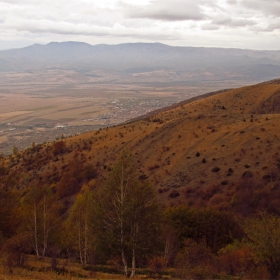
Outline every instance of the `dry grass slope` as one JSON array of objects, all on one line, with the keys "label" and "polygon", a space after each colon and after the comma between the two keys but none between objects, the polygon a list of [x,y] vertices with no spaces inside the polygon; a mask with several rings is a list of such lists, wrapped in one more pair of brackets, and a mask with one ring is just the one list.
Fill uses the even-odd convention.
[{"label": "dry grass slope", "polygon": [[186,203],[199,206],[213,206],[219,209],[225,209],[236,204],[234,194],[242,187],[256,184],[269,192],[275,191],[273,196],[279,201],[280,193],[274,179],[276,175],[280,149],[280,80],[275,80],[270,82],[224,91],[192,101],[183,102],[165,111],[160,111],[143,119],[118,126],[91,132],[63,140],[66,144],[66,149],[64,153],[53,156],[52,151],[52,143],[43,144],[38,152],[32,153],[27,151],[20,154],[17,159],[12,160],[12,169],[18,174],[22,174],[22,188],[33,182],[56,184],[68,169],[71,161],[77,161],[84,165],[91,164],[98,170],[99,178],[106,177],[111,167],[121,151],[126,149],[134,156],[140,173],[140,179],[150,179],[158,190],[161,201],[167,205],[171,204]]}]

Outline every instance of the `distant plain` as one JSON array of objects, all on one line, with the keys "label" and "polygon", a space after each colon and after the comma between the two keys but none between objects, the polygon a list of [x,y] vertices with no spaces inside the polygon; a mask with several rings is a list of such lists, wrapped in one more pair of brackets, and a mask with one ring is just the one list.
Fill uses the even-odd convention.
[{"label": "distant plain", "polygon": [[137,116],[143,115],[150,111],[208,92],[217,90],[227,87],[237,87],[243,85],[242,83],[225,81],[217,83],[206,83],[198,85],[176,84],[169,83],[163,85],[157,82],[160,75],[170,78],[168,73],[149,72],[145,74],[150,78],[150,83],[137,83],[129,82],[128,77],[109,75],[101,72],[97,78],[86,76],[72,70],[46,70],[37,72],[13,73],[2,73],[0,80],[0,151],[4,154],[11,154],[14,146],[21,150],[30,147],[33,142],[41,143],[47,141],[52,141],[59,137],[77,134],[107,126],[119,124]]},{"label": "distant plain", "polygon": [[[52,141],[63,135],[68,136],[106,126],[115,125],[151,111],[213,90],[217,90],[225,86],[221,83],[215,85],[211,84],[197,85],[175,85],[171,83],[163,85],[157,82],[160,75],[168,77],[168,73],[149,72],[145,74],[152,80],[154,76],[154,84],[151,82],[147,84],[129,82],[126,77],[114,75],[109,76],[105,73],[99,73],[99,77],[89,77],[71,70],[46,70],[37,72],[11,73],[2,73],[0,79],[0,152],[10,155],[14,146],[23,149],[30,147],[34,142]],[[230,86],[238,86],[237,83]]]},{"label": "distant plain", "polygon": [[100,128],[119,124],[152,111],[195,96],[214,91],[244,86],[275,78],[280,70],[280,52],[258,51],[235,49],[227,49],[180,47],[172,47],[158,43],[152,44],[123,44],[114,46],[106,45],[100,45],[92,46],[84,43],[72,42],[50,43],[46,45],[34,45],[26,48],[4,51],[0,51],[0,152],[6,155],[12,153],[15,146],[20,150],[30,147],[33,143],[39,143],[52,141],[63,136],[69,136]]}]

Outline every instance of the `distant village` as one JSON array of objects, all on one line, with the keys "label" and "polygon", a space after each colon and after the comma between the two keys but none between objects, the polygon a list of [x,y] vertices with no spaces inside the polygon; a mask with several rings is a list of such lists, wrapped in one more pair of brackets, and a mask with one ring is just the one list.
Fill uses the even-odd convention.
[{"label": "distant village", "polygon": [[83,119],[84,125],[74,126],[70,124],[57,122],[56,125],[44,123],[31,126],[15,126],[11,123],[0,124],[0,139],[2,136],[2,141],[0,141],[0,154],[7,155],[12,154],[14,147],[17,147],[19,151],[31,147],[32,143],[38,143],[51,142],[58,139],[71,136],[98,129],[101,127],[105,127],[119,124],[136,117],[166,106],[178,101],[179,100],[163,99],[150,99],[144,100],[133,98],[125,98],[121,99],[116,99],[103,105],[103,108],[109,113],[96,114],[89,118]]}]

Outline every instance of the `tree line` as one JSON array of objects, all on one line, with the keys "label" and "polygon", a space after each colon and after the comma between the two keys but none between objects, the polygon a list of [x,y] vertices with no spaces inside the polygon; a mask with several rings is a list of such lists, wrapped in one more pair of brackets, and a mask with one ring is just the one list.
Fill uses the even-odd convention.
[{"label": "tree line", "polygon": [[233,275],[249,275],[253,278],[254,273],[279,280],[280,268],[280,218],[276,215],[261,213],[254,217],[244,218],[229,212],[222,212],[209,208],[194,208],[184,205],[169,207],[163,207],[159,201],[154,186],[146,180],[140,180],[132,158],[128,153],[123,153],[103,183],[99,183],[94,179],[83,187],[66,211],[61,202],[62,198],[54,186],[33,186],[24,191],[18,190],[16,180],[2,164],[0,168],[0,240],[1,252],[7,264],[23,266],[26,254],[34,254],[39,261],[49,256],[53,269],[57,267],[57,258],[66,258],[78,261],[85,267],[89,265],[114,263],[119,265],[127,277],[133,277],[138,267],[149,267],[157,272],[166,266],[175,267],[177,277],[186,278],[191,277],[195,279],[200,277],[211,278],[222,272]]}]

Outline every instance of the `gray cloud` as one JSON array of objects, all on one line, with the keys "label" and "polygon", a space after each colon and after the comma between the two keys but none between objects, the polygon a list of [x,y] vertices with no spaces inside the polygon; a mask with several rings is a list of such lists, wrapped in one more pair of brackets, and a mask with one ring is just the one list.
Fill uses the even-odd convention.
[{"label": "gray cloud", "polygon": [[278,0],[241,0],[241,5],[246,8],[249,9],[255,10],[255,11],[267,16],[268,15],[276,17],[279,17],[280,15],[280,1]]},{"label": "gray cloud", "polygon": [[280,31],[280,21],[277,21],[277,22],[270,24],[264,27],[258,26],[252,27],[251,30],[257,32],[264,32],[271,33],[275,31]]},{"label": "gray cloud", "polygon": [[240,27],[253,26],[257,24],[258,23],[254,20],[250,19],[239,18],[241,19],[233,19],[229,17],[222,17],[220,18],[215,19],[211,22],[214,24],[226,27],[232,27],[230,28]]},{"label": "gray cloud", "polygon": [[[220,46],[239,47],[238,43],[255,47],[257,41],[261,45],[269,46],[268,42],[274,45],[280,34],[279,24],[280,8],[280,1],[272,0],[152,0],[55,0],[0,0],[0,45],[7,40],[18,42],[46,42],[54,40],[66,41],[72,40],[101,43],[114,43],[132,41],[160,41],[171,44],[192,45],[199,45],[206,44]],[[254,45],[250,40],[254,37]]]},{"label": "gray cloud", "polygon": [[221,27],[219,25],[210,23],[206,23],[206,24],[201,25],[201,29],[206,31],[209,30],[217,30]]},{"label": "gray cloud", "polygon": [[164,1],[153,0],[149,5],[141,6],[123,5],[126,9],[125,15],[132,18],[145,18],[157,20],[168,21],[174,21],[195,20],[201,20],[205,18],[203,12],[197,2],[184,1],[180,0],[170,1],[162,0]]},{"label": "gray cloud", "polygon": [[227,0],[227,3],[231,5],[236,5],[237,4],[237,0]]},{"label": "gray cloud", "polygon": [[127,38],[132,37],[136,37],[140,39],[154,39],[155,37],[159,39],[168,40],[173,39],[181,37],[177,32],[165,30],[163,33],[161,30],[151,29],[148,30],[144,29],[126,28],[120,24],[116,24],[112,27],[104,27],[89,25],[83,23],[79,24],[75,24],[67,22],[59,21],[61,22],[56,21],[56,22],[48,20],[26,20],[13,24],[12,28],[20,32],[26,32],[27,29],[30,34],[49,34],[77,36],[85,36],[108,37],[122,37]]},{"label": "gray cloud", "polygon": [[277,30],[280,31],[280,22],[276,22],[278,23],[271,24],[267,27],[266,31],[270,31],[269,32]]}]

